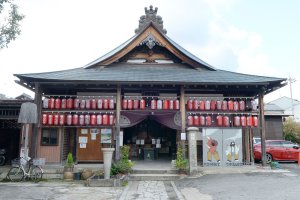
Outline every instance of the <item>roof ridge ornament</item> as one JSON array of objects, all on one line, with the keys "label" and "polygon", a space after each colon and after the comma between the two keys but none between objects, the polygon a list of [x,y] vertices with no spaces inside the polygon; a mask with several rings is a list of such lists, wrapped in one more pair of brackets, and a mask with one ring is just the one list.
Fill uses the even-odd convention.
[{"label": "roof ridge ornament", "polygon": [[156,6],[154,10],[152,5],[150,5],[149,8],[145,7],[145,15],[142,15],[140,18],[139,22],[139,26],[136,30],[135,28],[135,33],[137,34],[143,31],[145,27],[146,27],[151,23],[153,23],[159,30],[160,31],[164,34],[168,33],[167,32],[167,30],[163,28],[163,21],[161,16],[157,15],[157,11],[158,9]]}]

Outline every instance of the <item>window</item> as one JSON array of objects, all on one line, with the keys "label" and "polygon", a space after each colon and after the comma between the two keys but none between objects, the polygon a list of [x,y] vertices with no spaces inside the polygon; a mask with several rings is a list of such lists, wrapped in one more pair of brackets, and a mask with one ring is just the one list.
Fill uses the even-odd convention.
[{"label": "window", "polygon": [[56,128],[48,128],[46,129],[42,129],[42,132],[41,145],[47,146],[47,145],[51,146],[51,145],[55,146],[53,145],[58,145],[58,129]]}]

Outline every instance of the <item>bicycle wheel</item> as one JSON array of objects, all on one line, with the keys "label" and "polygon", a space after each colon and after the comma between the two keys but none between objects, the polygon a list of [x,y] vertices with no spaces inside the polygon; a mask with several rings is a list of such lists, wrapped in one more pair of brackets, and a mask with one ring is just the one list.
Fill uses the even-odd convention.
[{"label": "bicycle wheel", "polygon": [[24,176],[24,171],[19,167],[12,167],[9,171],[7,175],[8,179],[12,181],[19,181],[23,180]]},{"label": "bicycle wheel", "polygon": [[43,175],[43,171],[42,170],[39,166],[34,166],[36,167],[33,167],[30,173],[31,174],[31,178],[34,182],[38,182],[41,181]]}]

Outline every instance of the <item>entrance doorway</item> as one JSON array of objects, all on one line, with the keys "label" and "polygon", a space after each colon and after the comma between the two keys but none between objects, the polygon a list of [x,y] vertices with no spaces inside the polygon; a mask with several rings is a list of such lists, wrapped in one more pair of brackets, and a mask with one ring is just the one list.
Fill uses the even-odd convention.
[{"label": "entrance doorway", "polygon": [[176,135],[177,131],[173,129],[167,127],[148,117],[148,118],[136,125],[132,127],[123,129],[124,133],[123,140],[125,144],[130,146],[130,159],[135,160],[170,160],[175,158],[176,152]]}]

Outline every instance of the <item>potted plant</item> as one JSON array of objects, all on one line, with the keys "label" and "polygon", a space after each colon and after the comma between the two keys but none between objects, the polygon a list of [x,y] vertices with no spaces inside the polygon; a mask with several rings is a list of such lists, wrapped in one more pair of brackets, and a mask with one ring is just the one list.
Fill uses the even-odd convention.
[{"label": "potted plant", "polygon": [[74,170],[74,162],[73,157],[71,152],[69,152],[67,157],[66,164],[65,163],[63,174],[64,180],[73,180],[74,176],[73,172]]},{"label": "potted plant", "polygon": [[178,144],[177,151],[177,156],[175,162],[175,164],[176,170],[177,168],[180,174],[185,174],[186,172],[188,161],[186,158],[185,160],[183,156],[185,152],[185,149],[183,148],[179,145]]}]

